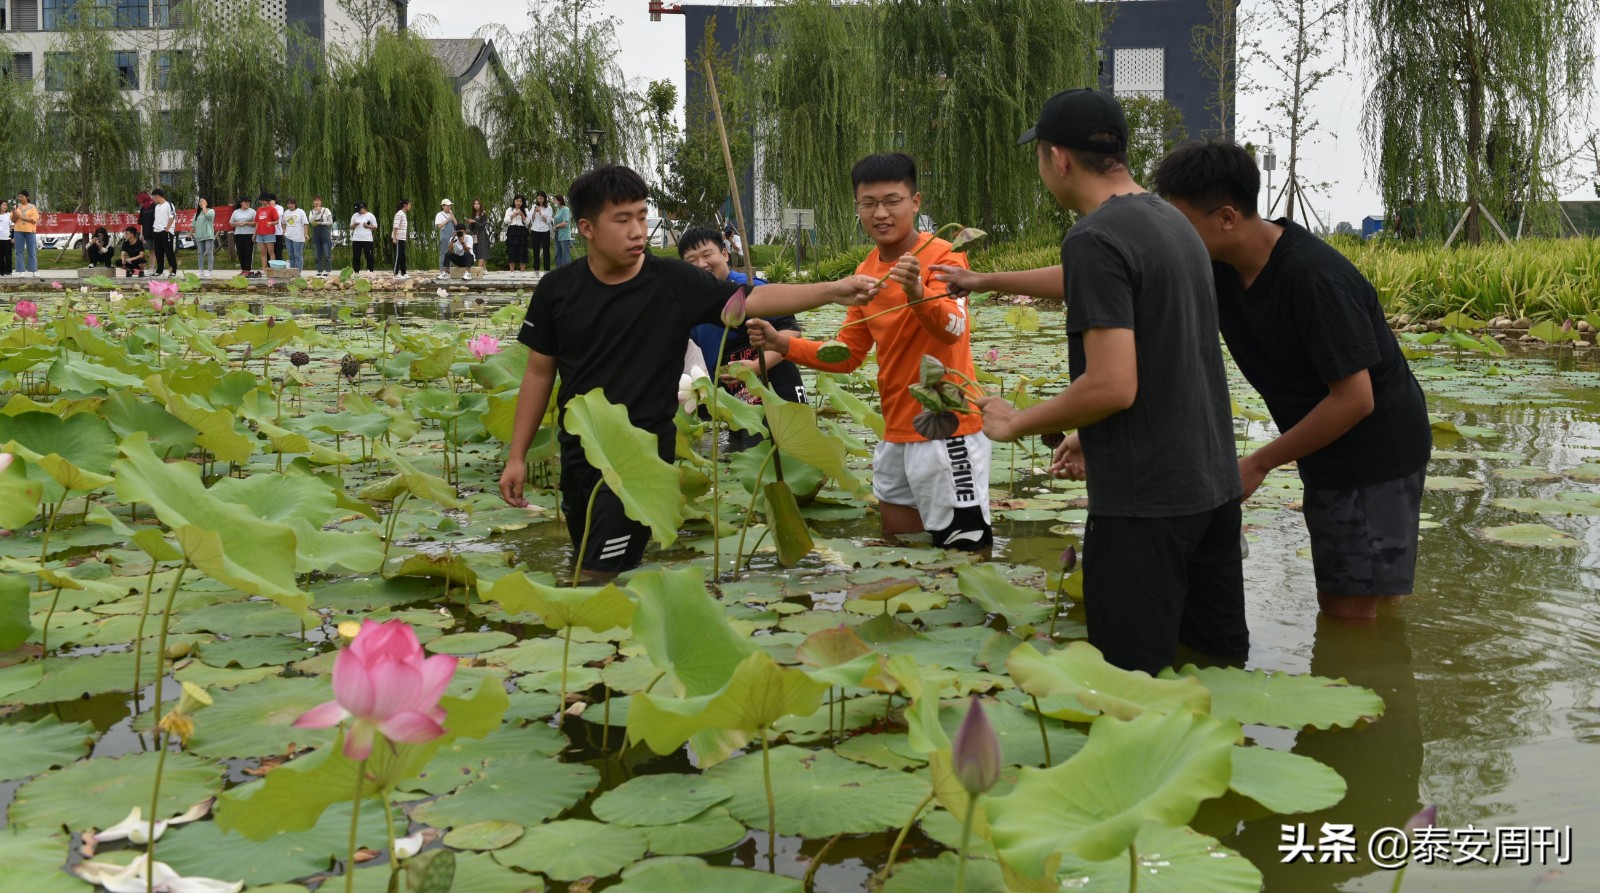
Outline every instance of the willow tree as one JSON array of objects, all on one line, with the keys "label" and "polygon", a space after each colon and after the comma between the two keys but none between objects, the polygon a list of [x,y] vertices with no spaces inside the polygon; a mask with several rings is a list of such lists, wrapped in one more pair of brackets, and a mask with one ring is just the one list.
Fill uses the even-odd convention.
[{"label": "willow tree", "polygon": [[[47,95],[36,89],[35,81],[18,79],[7,69],[0,73],[0,158],[6,159],[6,186],[0,188],[10,191],[0,196],[9,199],[19,188],[29,190],[35,197],[42,197],[42,187],[47,173],[57,169],[47,127]],[[0,48],[6,61],[11,59],[11,47],[6,35],[0,35]]]},{"label": "willow tree", "polygon": [[311,50],[303,32],[266,18],[254,3],[237,7],[206,3],[190,3],[174,38],[164,98],[177,132],[174,143],[191,158],[199,194],[218,204],[231,202],[241,194],[255,195],[264,190],[281,191],[284,155],[305,112],[312,74],[307,55]]},{"label": "willow tree", "polygon": [[1190,51],[1212,90],[1208,89],[1205,108],[1211,115],[1210,126],[1204,131],[1207,136],[1232,136],[1236,111],[1236,97],[1239,92],[1248,92],[1240,78],[1239,58],[1253,54],[1258,45],[1254,35],[1255,9],[1243,8],[1239,0],[1206,0],[1210,20],[1192,28]]},{"label": "willow tree", "polygon": [[1553,160],[1563,154],[1573,107],[1586,98],[1593,84],[1594,28],[1600,3],[1595,0],[1361,0],[1365,13],[1365,41],[1373,84],[1365,111],[1364,128],[1383,197],[1391,209],[1415,198],[1425,217],[1437,229],[1464,221],[1469,243],[1481,240],[1483,211],[1552,195],[1549,185]]},{"label": "willow tree", "polygon": [[442,198],[453,197],[462,213],[476,196],[493,206],[493,194],[487,191],[494,181],[483,141],[463,119],[462,101],[426,42],[412,33],[379,32],[362,52],[331,52],[326,71],[309,98],[310,113],[300,121],[291,158],[288,187],[301,195],[323,193],[338,215],[349,215],[355,202],[365,202],[384,227],[402,197],[413,199],[418,209],[430,209]]},{"label": "willow tree", "polygon": [[60,167],[43,185],[54,209],[80,211],[125,206],[136,190],[133,166],[138,149],[139,119],[128,95],[139,66],[118,67],[111,38],[109,9],[80,0],[63,28],[53,50],[45,55],[45,84],[47,92],[47,142]]},{"label": "willow tree", "polygon": [[643,101],[629,86],[618,60],[621,52],[614,20],[591,13],[592,0],[535,0],[529,4],[526,29],[517,33],[504,26],[490,26],[481,35],[494,39],[506,76],[496,80],[481,102],[493,164],[500,181],[513,192],[565,191],[568,183],[592,164],[588,130],[602,131],[601,158],[647,168],[648,128],[642,121]]}]

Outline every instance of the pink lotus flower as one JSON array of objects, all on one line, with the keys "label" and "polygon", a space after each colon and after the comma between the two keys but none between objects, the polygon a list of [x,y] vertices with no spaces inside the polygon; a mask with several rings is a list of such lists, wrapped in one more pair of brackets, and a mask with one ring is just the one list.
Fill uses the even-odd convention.
[{"label": "pink lotus flower", "polygon": [[26,320],[36,320],[38,316],[38,306],[35,302],[23,300],[16,303],[14,309],[15,314],[20,318]]},{"label": "pink lotus flower", "polygon": [[58,281],[51,281],[51,288],[58,291],[63,290],[64,287],[62,283]]},{"label": "pink lotus flower", "polygon": [[3,473],[14,462],[14,455],[10,453],[0,453],[0,473]]},{"label": "pink lotus flower", "polygon": [[175,303],[179,293],[178,285],[175,281],[153,280],[148,283],[149,292],[153,296],[165,299],[171,299]]},{"label": "pink lotus flower", "polygon": [[483,333],[469,340],[467,347],[474,357],[481,361],[487,357],[501,352],[500,341],[495,337]]},{"label": "pink lotus flower", "polygon": [[158,297],[152,297],[150,301],[152,309],[158,312],[162,310],[165,305],[162,299]]},{"label": "pink lotus flower", "polygon": [[83,321],[85,325],[91,328],[97,328],[101,327],[101,321],[96,314],[90,313],[85,316]]},{"label": "pink lotus flower", "polygon": [[720,319],[724,326],[728,328],[738,328],[744,325],[746,317],[746,291],[742,286],[729,298],[721,312]]},{"label": "pink lotus flower", "polygon": [[438,704],[458,665],[455,656],[436,655],[425,658],[412,628],[403,621],[393,620],[380,624],[367,620],[351,643],[338,653],[333,671],[334,699],[300,715],[293,726],[303,728],[328,728],[348,719],[356,720],[346,731],[343,753],[352,760],[365,760],[371,752],[377,734],[392,742],[423,743],[444,735],[445,712]]},{"label": "pink lotus flower", "polygon": [[990,348],[986,353],[986,360],[991,363],[998,361],[999,357],[998,349]]}]

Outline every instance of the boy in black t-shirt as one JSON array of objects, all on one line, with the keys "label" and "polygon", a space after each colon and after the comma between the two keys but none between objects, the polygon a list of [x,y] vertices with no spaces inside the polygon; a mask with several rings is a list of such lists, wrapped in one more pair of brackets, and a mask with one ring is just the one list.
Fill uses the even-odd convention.
[{"label": "boy in black t-shirt", "polygon": [[145,246],[139,235],[138,229],[131,226],[125,230],[124,237],[119,253],[119,260],[117,266],[122,269],[127,277],[136,277],[143,276],[147,260]]},{"label": "boy in black t-shirt", "polygon": [[[676,437],[677,387],[690,330],[699,323],[716,323],[727,300],[741,288],[682,261],[654,256],[648,251],[648,191],[644,180],[630,168],[609,164],[582,175],[568,191],[576,226],[588,244],[587,256],[547,274],[537,285],[518,339],[531,349],[517,402],[511,447],[499,490],[506,503],[523,508],[527,452],[545,414],[557,373],[562,381],[558,407],[578,395],[600,388],[609,402],[627,407],[631,424],[657,435],[660,458],[672,462]],[[588,552],[580,557],[582,569],[607,577],[639,564],[649,539],[649,528],[627,516],[619,498],[602,485],[595,497]],[[745,310],[750,317],[783,316],[837,302],[848,306],[866,303],[878,288],[870,277],[852,276],[833,282],[808,285],[764,285],[750,291]],[[561,429],[561,497],[574,547],[583,541],[585,511],[601,473],[588,464],[578,438]]]},{"label": "boy in black t-shirt", "polygon": [[1100,90],[1067,90],[1047,100],[1036,126],[1020,142],[1036,140],[1040,177],[1061,206],[1082,215],[1062,241],[1062,266],[1018,273],[978,274],[945,265],[933,268],[953,292],[998,289],[1066,298],[1070,386],[1052,398],[1020,411],[998,396],[981,400],[986,435],[1000,442],[1077,428],[1056,450],[1053,475],[1087,479],[1089,511],[1083,542],[1085,607],[1089,639],[1114,666],[1155,673],[1173,663],[1178,645],[1237,659],[1248,650],[1240,540],[1240,485],[1209,265],[1204,246],[1179,213],[1134,182],[1127,168],[1127,121],[1116,99]]},{"label": "boy in black t-shirt", "polygon": [[1343,255],[1294,222],[1265,220],[1257,214],[1260,175],[1252,155],[1228,140],[1186,144],[1165,157],[1156,174],[1156,189],[1188,218],[1206,245],[1213,264],[1221,330],[1238,367],[1265,400],[1281,435],[1238,462],[1247,499],[1272,469],[1296,461],[1305,486],[1304,505],[1321,610],[1334,616],[1371,618],[1380,602],[1394,601],[1413,590],[1421,496],[1433,439],[1423,394],[1386,323],[1376,290]]}]

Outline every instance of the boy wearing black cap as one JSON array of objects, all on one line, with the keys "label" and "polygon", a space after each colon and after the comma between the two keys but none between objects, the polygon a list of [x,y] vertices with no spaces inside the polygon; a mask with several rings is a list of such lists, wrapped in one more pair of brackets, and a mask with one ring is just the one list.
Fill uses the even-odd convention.
[{"label": "boy wearing black cap", "polygon": [[1077,428],[1057,449],[1051,471],[1059,477],[1087,477],[1090,509],[1084,539],[1084,586],[1089,639],[1115,666],[1154,673],[1174,662],[1178,643],[1208,653],[1239,656],[1248,650],[1240,547],[1240,485],[1209,259],[1204,245],[1181,213],[1134,182],[1127,168],[1127,126],[1119,103],[1103,91],[1082,89],[1061,92],[1046,102],[1037,126],[1020,137],[1019,144],[1036,141],[1040,177],[1061,206],[1082,215],[1062,241],[1062,266],[1020,273],[981,275],[942,266],[937,274],[955,290],[1017,289],[1066,299],[1070,387],[1046,401],[1019,412],[1001,397],[981,400],[985,433],[995,442]]},{"label": "boy wearing black cap", "polygon": [[1249,498],[1270,470],[1294,461],[1305,486],[1303,503],[1321,611],[1334,616],[1365,619],[1376,616],[1378,604],[1412,593],[1425,475],[1433,438],[1423,394],[1386,322],[1375,287],[1339,252],[1293,221],[1263,219],[1256,210],[1261,177],[1252,155],[1229,140],[1184,144],[1163,159],[1154,177],[1157,190],[1188,218],[1212,256],[1221,331],[1240,370],[1263,397],[1281,434],[1239,461],[1244,497]]}]

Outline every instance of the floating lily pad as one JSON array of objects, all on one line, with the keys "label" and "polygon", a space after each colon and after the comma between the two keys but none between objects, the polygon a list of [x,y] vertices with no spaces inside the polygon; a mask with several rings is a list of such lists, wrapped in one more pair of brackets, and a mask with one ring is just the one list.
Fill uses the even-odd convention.
[{"label": "floating lily pad", "polygon": [[[8,812],[9,822],[20,828],[105,828],[123,820],[135,806],[149,811],[158,753],[147,753],[114,758],[100,758],[72,764],[67,768],[46,773],[19,787]],[[222,788],[223,767],[190,754],[168,754],[163,771],[159,811],[162,819],[183,813],[193,805],[217,794]]]},{"label": "floating lily pad", "polygon": [[[1385,710],[1382,698],[1369,689],[1352,685],[1341,679],[1225,667],[1198,668],[1188,664],[1176,675],[1197,678],[1211,693],[1211,715],[1244,723],[1294,729],[1306,727],[1325,729],[1336,726],[1349,727],[1362,720],[1380,717]],[[1162,672],[1162,678],[1171,677],[1172,670]]]},{"label": "floating lily pad", "polygon": [[[1561,498],[1569,494],[1563,494],[1557,498],[1549,499],[1510,497],[1491,500],[1491,505],[1513,511],[1530,514],[1568,516],[1579,515],[1600,515],[1600,503],[1568,498]],[[1586,496],[1590,494],[1573,494]]]},{"label": "floating lily pad", "polygon": [[479,777],[492,764],[497,771],[522,763],[543,763],[545,758],[556,755],[567,747],[567,740],[556,730],[544,725],[533,725],[524,727],[502,727],[480,739],[457,739],[442,747],[416,778],[401,782],[402,789],[435,794],[448,793]]},{"label": "floating lily pad", "polygon": [[[928,792],[927,782],[902,772],[879,769],[852,762],[827,751],[810,751],[789,745],[770,749],[772,783],[777,805],[777,833],[820,839],[843,833],[866,833],[899,827]],[[726,806],[730,814],[749,827],[765,830],[768,821],[767,802],[764,793],[761,756],[758,751],[714,767],[707,774],[727,783],[736,793]]]},{"label": "floating lily pad", "polygon": [[1582,542],[1568,533],[1543,524],[1526,523],[1497,527],[1483,528],[1478,531],[1481,536],[1490,540],[1508,545],[1541,548],[1570,548],[1580,546]]},{"label": "floating lily pad", "polygon": [[[953,889],[958,860],[956,853],[945,852],[935,858],[909,860],[896,865],[892,876],[883,888],[883,893],[926,893]],[[967,893],[1009,893],[999,864],[989,859],[969,859],[965,880]]]},{"label": "floating lily pad", "polygon": [[[294,880],[320,873],[347,856],[351,808],[349,802],[331,805],[310,830],[280,833],[263,841],[255,841],[235,833],[223,833],[215,822],[197,822],[171,829],[158,844],[158,858],[183,874],[247,882],[253,890],[261,884]],[[364,801],[359,826],[359,845],[375,849],[387,847],[383,810],[377,800]]]},{"label": "floating lily pad", "polygon": [[443,841],[446,846],[466,850],[488,851],[502,848],[509,845],[522,837],[525,830],[520,824],[502,821],[487,821],[466,825],[453,829],[444,836]]},{"label": "floating lily pad", "polygon": [[739,843],[747,834],[746,828],[723,808],[717,805],[687,821],[676,824],[640,828],[646,835],[650,852],[657,855],[690,855],[720,851]]},{"label": "floating lily pad", "polygon": [[232,666],[246,669],[272,665],[282,665],[311,656],[315,651],[306,642],[285,636],[239,636],[226,641],[217,641],[203,645],[199,650],[200,659],[211,666],[222,668]]},{"label": "floating lily pad", "polygon": [[[1135,842],[1140,864],[1139,889],[1142,893],[1258,893],[1262,883],[1261,873],[1248,859],[1222,845],[1214,839],[1185,827],[1170,828],[1150,823],[1142,828]],[[1090,862],[1066,854],[1056,874],[1069,888],[1087,893],[1125,893],[1129,888],[1129,867],[1127,858]]]},{"label": "floating lily pad", "polygon": [[1514,466],[1516,467],[1499,468],[1493,469],[1491,472],[1495,477],[1506,480],[1530,482],[1548,482],[1560,480],[1562,476],[1544,469],[1530,466]]},{"label": "floating lily pad", "polygon": [[697,859],[652,859],[632,867],[623,873],[623,883],[607,889],[612,893],[802,893],[801,881],[760,871],[729,867],[709,866]]},{"label": "floating lily pad", "polygon": [[721,781],[701,776],[670,774],[639,776],[603,794],[591,806],[595,818],[606,822],[631,826],[652,826],[669,825],[689,820],[709,808],[730,798],[734,792]]},{"label": "floating lily pad", "polygon": [[565,820],[540,825],[529,830],[519,842],[494,853],[494,859],[502,864],[541,873],[555,880],[574,881],[589,876],[605,877],[640,859],[646,851],[647,842],[643,833],[637,829],[583,820]]},{"label": "floating lily pad", "polygon": [[516,642],[516,637],[509,633],[497,631],[445,635],[428,642],[425,649],[430,652],[451,655],[479,655]]},{"label": "floating lily pad", "polygon": [[93,726],[87,723],[62,723],[52,715],[29,724],[0,724],[0,782],[24,779],[53,768],[67,765],[88,753],[95,736]]},{"label": "floating lily pad", "polygon": [[1477,479],[1465,477],[1444,475],[1436,476],[1431,475],[1426,478],[1425,489],[1432,491],[1455,491],[1460,492],[1479,491],[1484,488],[1484,484]]},{"label": "floating lily pad", "polygon": [[1346,782],[1334,769],[1306,756],[1259,746],[1234,746],[1232,757],[1233,771],[1230,788],[1252,799],[1274,812],[1284,814],[1316,811],[1331,808],[1342,800],[1346,791]]},{"label": "floating lily pad", "polygon": [[499,820],[529,826],[548,821],[575,804],[599,782],[599,772],[586,765],[566,764],[552,758],[535,761],[487,765],[480,776],[455,793],[418,806],[412,813],[414,820],[441,828],[450,828],[482,821]]},{"label": "floating lily pad", "polygon": [[231,693],[214,697],[215,704],[197,716],[189,750],[195,754],[219,759],[262,756],[287,752],[292,747],[318,746],[332,741],[337,733],[334,729],[293,728],[292,723],[310,709],[333,698],[332,688],[323,679],[274,677],[237,688]]},{"label": "floating lily pad", "polygon": [[51,827],[26,830],[8,830],[0,835],[0,863],[4,868],[7,888],[30,893],[84,893],[83,882],[63,870],[69,854],[69,837]]}]

